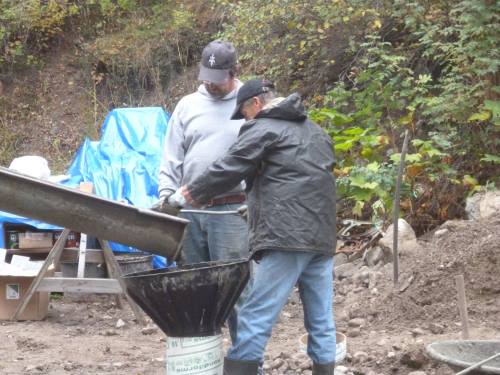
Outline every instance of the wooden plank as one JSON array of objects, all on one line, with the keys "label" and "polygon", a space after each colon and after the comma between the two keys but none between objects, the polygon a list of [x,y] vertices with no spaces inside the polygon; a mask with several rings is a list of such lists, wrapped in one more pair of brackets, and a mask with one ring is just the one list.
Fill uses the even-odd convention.
[{"label": "wooden plank", "polygon": [[31,254],[48,254],[52,248],[48,247],[41,247],[43,248],[39,248],[19,249],[7,249],[7,254],[23,255],[27,256]]},{"label": "wooden plank", "polygon": [[61,235],[49,253],[38,274],[34,279],[23,298],[22,297],[14,313],[10,320],[17,321],[19,316],[24,310],[28,304],[36,290],[41,281],[44,277],[47,271],[52,264],[57,264],[59,260],[61,254],[64,248],[70,229],[64,229]]},{"label": "wooden plank", "polygon": [[[86,263],[95,263],[100,264],[105,263],[103,252],[101,249],[86,249]],[[75,248],[65,248],[61,256],[60,261],[62,262],[77,263],[79,256],[79,249]]]},{"label": "wooden plank", "polygon": [[100,293],[119,294],[123,293],[120,283],[115,279],[91,278],[73,278],[51,277],[45,277],[40,283],[36,291],[53,292],[67,292],[90,293]]},{"label": "wooden plank", "polygon": [[[77,274],[77,278],[83,278],[84,276],[86,260],[87,236],[85,233],[81,233],[80,237],[79,252],[78,263]],[[87,193],[92,194],[93,192],[93,184],[90,182],[81,182],[79,186],[79,190]]]},{"label": "wooden plank", "polygon": [[121,276],[121,272],[120,268],[112,251],[109,245],[108,241],[99,239],[103,251],[107,266],[109,276],[117,280],[120,284],[127,300],[130,304],[131,308],[135,315],[138,322],[144,325],[147,324],[146,320],[140,309],[131,298],[127,293],[126,286]]},{"label": "wooden plank", "polygon": [[86,257],[87,235],[83,233],[81,233],[80,240],[79,253],[78,262],[77,277],[79,278],[83,278],[85,269]]}]

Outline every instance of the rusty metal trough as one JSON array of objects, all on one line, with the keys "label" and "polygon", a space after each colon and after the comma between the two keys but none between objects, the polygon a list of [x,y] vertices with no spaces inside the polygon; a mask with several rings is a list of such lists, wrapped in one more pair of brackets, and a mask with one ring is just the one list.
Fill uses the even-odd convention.
[{"label": "rusty metal trough", "polygon": [[97,196],[14,172],[0,166],[0,210],[42,221],[76,231],[93,235],[101,239],[117,242],[172,259],[177,257],[188,221],[183,219],[109,200]]}]

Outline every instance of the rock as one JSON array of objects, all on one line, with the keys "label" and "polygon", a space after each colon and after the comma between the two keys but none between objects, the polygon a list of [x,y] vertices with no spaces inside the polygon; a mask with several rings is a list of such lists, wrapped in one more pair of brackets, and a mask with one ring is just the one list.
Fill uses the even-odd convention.
[{"label": "rock", "polygon": [[104,336],[114,336],[119,334],[115,331],[116,330],[111,329],[107,330],[106,330],[101,334]]},{"label": "rock", "polygon": [[495,191],[483,192],[477,193],[470,197],[466,201],[466,208],[465,208],[468,219],[475,220],[482,218],[485,218],[493,216],[498,216],[500,213],[500,191]]},{"label": "rock", "polygon": [[44,370],[40,367],[42,366],[32,365],[31,365],[26,367],[25,367],[24,371],[27,372],[34,372],[34,371],[38,372]]},{"label": "rock", "polygon": [[357,267],[352,263],[346,263],[341,265],[334,268],[334,273],[336,278],[340,280],[353,276],[357,270]]},{"label": "rock", "polygon": [[485,195],[479,204],[480,211],[480,215],[482,218],[486,218],[494,216],[500,216],[500,191],[496,191],[494,192],[486,192]]},{"label": "rock", "polygon": [[443,229],[439,229],[434,232],[434,237],[439,238],[443,237],[444,236],[449,233],[449,230],[446,228],[441,228]]},{"label": "rock", "polygon": [[118,319],[118,321],[117,321],[115,326],[117,327],[115,328],[119,328],[117,329],[124,327],[126,325],[124,321],[122,319]]},{"label": "rock", "polygon": [[465,209],[466,213],[466,217],[470,220],[475,220],[480,219],[480,212],[479,203],[483,197],[484,192],[483,194],[479,192],[471,196],[466,199],[466,205]]},{"label": "rock", "polygon": [[348,370],[350,370],[347,367],[343,366],[335,366],[334,373],[334,375],[346,375]]},{"label": "rock", "polygon": [[152,326],[147,326],[142,329],[141,332],[144,335],[150,335],[155,333],[159,330],[156,327]]},{"label": "rock", "polygon": [[422,371],[413,371],[409,373],[407,374],[409,375],[426,375],[426,372]]},{"label": "rock", "polygon": [[358,351],[354,353],[352,358],[355,363],[362,363],[367,361],[368,357],[369,357],[367,353],[363,351]]},{"label": "rock", "polygon": [[303,371],[303,370],[307,370],[312,368],[312,362],[309,358],[298,364],[298,368]]},{"label": "rock", "polygon": [[428,327],[429,330],[434,334],[443,334],[444,332],[444,327],[441,325],[437,323],[430,323]]},{"label": "rock", "polygon": [[353,327],[349,329],[347,333],[347,336],[352,338],[357,337],[360,335],[360,329],[357,327]]},{"label": "rock", "polygon": [[391,351],[390,350],[387,354],[387,358],[392,359],[396,357],[396,356],[395,352]]},{"label": "rock", "polygon": [[371,290],[372,289],[377,285],[377,283],[382,277],[383,276],[381,272],[377,271],[371,271],[369,275],[369,282],[368,286]]},{"label": "rock", "polygon": [[428,363],[429,359],[419,350],[418,351],[408,352],[404,353],[400,360],[401,363],[408,366],[408,367],[416,369],[419,369]]},{"label": "rock", "polygon": [[[415,233],[411,226],[403,219],[398,219],[398,253],[401,254],[417,251],[420,247],[417,242]],[[383,237],[379,240],[379,244],[381,247],[385,255],[388,259],[392,259],[393,245],[393,229],[394,227],[392,223],[387,229]]]},{"label": "rock", "polygon": [[285,362],[283,359],[278,357],[272,362],[271,367],[272,369],[276,369],[281,367]]},{"label": "rock", "polygon": [[344,264],[349,262],[349,260],[347,254],[343,253],[338,253],[334,255],[334,263],[335,267],[337,267]]},{"label": "rock", "polygon": [[416,328],[412,330],[411,329],[411,334],[415,337],[420,336],[425,334],[425,332],[420,328]]},{"label": "rock", "polygon": [[348,325],[350,327],[361,327],[366,325],[366,320],[362,318],[356,318],[349,320]]},{"label": "rock", "polygon": [[381,247],[379,246],[375,246],[366,252],[364,256],[364,261],[369,267],[373,267],[383,260],[384,258],[384,253]]}]

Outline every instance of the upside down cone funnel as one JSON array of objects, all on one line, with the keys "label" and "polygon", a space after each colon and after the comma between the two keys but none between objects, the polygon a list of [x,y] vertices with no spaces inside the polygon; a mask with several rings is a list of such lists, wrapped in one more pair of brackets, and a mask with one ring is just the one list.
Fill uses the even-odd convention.
[{"label": "upside down cone funnel", "polygon": [[250,270],[249,260],[244,260],[200,263],[188,265],[173,269],[159,269],[129,274],[123,276],[129,294],[134,301],[145,311],[167,336],[178,337],[209,336],[221,333],[221,327],[238,298],[249,280]]}]

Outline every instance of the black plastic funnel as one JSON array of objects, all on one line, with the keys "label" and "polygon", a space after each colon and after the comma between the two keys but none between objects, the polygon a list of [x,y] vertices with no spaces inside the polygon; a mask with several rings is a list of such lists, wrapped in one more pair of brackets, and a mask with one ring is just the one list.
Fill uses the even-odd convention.
[{"label": "black plastic funnel", "polygon": [[249,280],[250,271],[249,260],[244,260],[200,263],[188,265],[173,269],[158,269],[128,274],[123,276],[129,294],[132,298],[169,337],[185,337],[208,336],[219,334],[223,323]]}]

